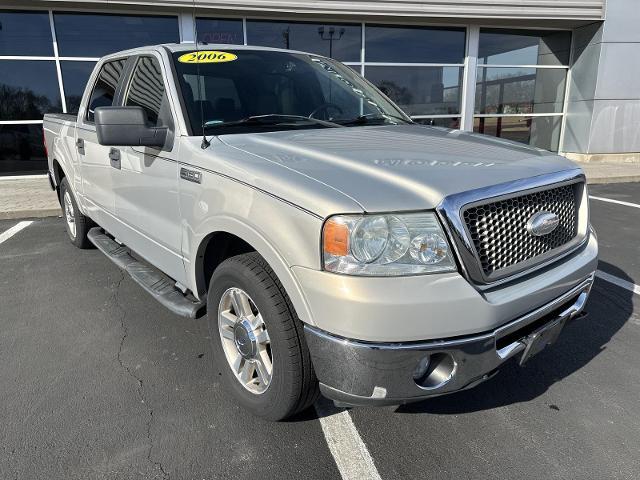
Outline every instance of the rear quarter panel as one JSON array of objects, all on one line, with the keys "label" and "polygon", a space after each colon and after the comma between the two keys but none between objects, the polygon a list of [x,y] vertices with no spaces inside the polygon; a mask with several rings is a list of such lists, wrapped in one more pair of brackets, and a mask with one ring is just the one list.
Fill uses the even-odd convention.
[{"label": "rear quarter panel", "polygon": [[79,162],[75,147],[76,127],[76,118],[74,115],[62,114],[48,114],[44,116],[43,126],[48,156],[48,164],[49,170],[54,176],[55,185],[59,187],[60,178],[58,178],[54,169],[54,161],[59,164],[72,187],[73,191],[81,193],[81,179]]}]

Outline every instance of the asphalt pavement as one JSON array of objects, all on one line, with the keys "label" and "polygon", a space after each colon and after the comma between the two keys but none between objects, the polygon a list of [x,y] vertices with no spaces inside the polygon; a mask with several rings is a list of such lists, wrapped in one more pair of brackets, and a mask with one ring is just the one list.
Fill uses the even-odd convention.
[{"label": "asphalt pavement", "polygon": [[[598,278],[587,306],[590,316],[567,327],[556,345],[531,360],[524,369],[510,362],[497,376],[475,389],[402,407],[363,408],[340,411],[321,405],[322,420],[313,409],[285,423],[270,423],[247,414],[227,395],[219,381],[222,366],[212,364],[206,322],[180,319],[163,308],[97,250],[78,250],[68,242],[61,218],[37,219],[3,242],[1,235],[20,221],[0,220],[0,479],[127,479],[132,478],[213,479],[366,479],[378,474],[381,479],[640,479],[640,295]],[[599,269],[629,284],[640,284],[640,208],[593,199],[591,215],[602,249]],[[349,468],[348,457],[340,457],[340,428],[351,425],[344,435],[357,436],[374,470],[360,470],[358,461]],[[590,195],[640,205],[640,184],[592,185]]]}]

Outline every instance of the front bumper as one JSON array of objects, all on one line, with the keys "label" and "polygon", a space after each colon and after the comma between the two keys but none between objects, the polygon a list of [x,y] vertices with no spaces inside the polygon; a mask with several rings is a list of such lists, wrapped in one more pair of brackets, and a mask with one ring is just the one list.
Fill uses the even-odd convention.
[{"label": "front bumper", "polygon": [[562,323],[580,316],[589,294],[594,278],[593,272],[577,285],[551,302],[492,331],[478,335],[461,337],[452,339],[405,343],[376,343],[350,340],[332,335],[309,325],[305,325],[306,338],[323,395],[344,405],[396,405],[470,388],[490,378],[503,363],[525,351],[532,338],[532,333],[552,323]]}]

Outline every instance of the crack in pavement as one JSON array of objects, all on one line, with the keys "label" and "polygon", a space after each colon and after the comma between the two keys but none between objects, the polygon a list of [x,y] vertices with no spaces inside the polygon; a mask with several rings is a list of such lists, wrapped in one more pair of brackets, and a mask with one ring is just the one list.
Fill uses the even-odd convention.
[{"label": "crack in pavement", "polygon": [[136,381],[137,385],[136,391],[141,403],[143,403],[147,409],[149,414],[149,419],[146,424],[146,434],[149,445],[147,456],[147,460],[153,465],[160,470],[163,478],[170,479],[170,474],[165,471],[164,467],[160,461],[155,461],[152,457],[153,444],[152,427],[154,420],[154,410],[148,403],[145,398],[145,393],[143,380],[134,373],[123,361],[121,357],[123,346],[128,335],[128,328],[125,321],[127,315],[127,311],[119,302],[119,294],[121,285],[127,275],[125,271],[121,271],[121,276],[115,286],[113,298],[114,305],[121,311],[120,323],[123,333],[117,354],[117,360],[122,369],[132,378]]}]

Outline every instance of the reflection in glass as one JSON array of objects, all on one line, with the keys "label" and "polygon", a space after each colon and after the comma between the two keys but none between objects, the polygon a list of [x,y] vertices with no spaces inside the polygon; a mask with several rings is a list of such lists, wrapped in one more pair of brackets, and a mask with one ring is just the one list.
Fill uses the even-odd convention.
[{"label": "reflection in glass", "polygon": [[153,125],[160,126],[159,119],[161,110],[165,96],[165,90],[160,66],[157,60],[152,57],[142,57],[138,61],[131,79],[125,102],[125,106],[140,106],[145,112],[148,122]]},{"label": "reflection in glass", "polygon": [[47,162],[43,145],[43,132],[41,124],[24,124],[14,125],[0,124],[0,176],[5,175],[13,175],[31,173],[44,173],[47,169]]},{"label": "reflection in glass", "polygon": [[566,73],[565,69],[508,68],[494,68],[480,67],[477,72],[476,103],[475,113],[488,114],[498,113],[503,114],[526,113],[561,113],[563,109]]},{"label": "reflection in glass", "polygon": [[372,26],[367,26],[365,32],[365,53],[367,62],[430,63],[447,63],[460,64],[464,62],[465,52],[465,28],[408,27]]},{"label": "reflection in glass", "polygon": [[523,65],[568,65],[571,42],[571,33],[567,31],[546,31],[524,30],[494,29],[481,29],[479,43],[478,62],[482,64]]},{"label": "reflection in glass", "polygon": [[0,60],[0,120],[41,120],[45,113],[62,112],[62,107],[56,69],[54,61],[36,61]]},{"label": "reflection in glass", "polygon": [[356,62],[360,61],[361,37],[361,25],[284,22],[257,21],[249,20],[247,24],[247,44],[291,49],[314,53],[334,58],[341,61]]},{"label": "reflection in glass", "polygon": [[174,16],[148,16],[65,13],[54,13],[54,19],[60,56],[102,57],[107,54],[135,47],[165,43],[179,42],[178,18]]},{"label": "reflection in glass", "polygon": [[209,44],[231,44],[242,45],[244,42],[243,33],[242,20],[238,19],[228,19],[218,20],[206,18],[196,18],[196,25],[198,41]]},{"label": "reflection in glass", "polygon": [[66,61],[60,61],[67,109],[67,113],[73,114],[77,114],[86,84],[92,72],[96,62]]},{"label": "reflection in glass", "polygon": [[123,59],[105,63],[101,68],[91,94],[88,107],[86,113],[86,120],[93,123],[96,108],[104,106],[112,106],[115,95],[116,88],[123,71],[126,60]]},{"label": "reflection in glass", "polygon": [[49,20],[48,12],[44,11],[34,12],[4,12],[0,11],[0,55],[54,56],[51,31]]},{"label": "reflection in glass", "polygon": [[480,133],[502,138],[534,146],[540,148],[553,151],[557,151],[558,147],[562,120],[562,116],[553,116],[549,117],[489,117],[475,118],[474,125],[474,131]]},{"label": "reflection in glass", "polygon": [[415,67],[401,66],[397,67],[385,66],[366,66],[364,76],[410,115],[447,114],[456,114],[460,112],[460,88],[463,71],[462,67]]},{"label": "reflection in glass", "polygon": [[447,118],[439,117],[437,118],[413,118],[414,122],[425,125],[455,129],[460,129],[460,117],[453,117]]}]

